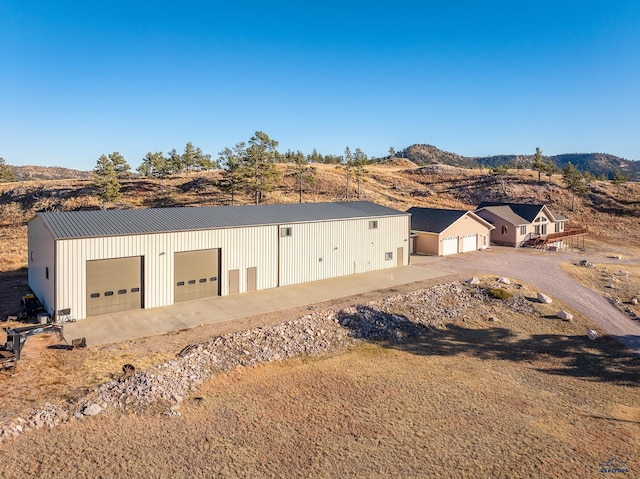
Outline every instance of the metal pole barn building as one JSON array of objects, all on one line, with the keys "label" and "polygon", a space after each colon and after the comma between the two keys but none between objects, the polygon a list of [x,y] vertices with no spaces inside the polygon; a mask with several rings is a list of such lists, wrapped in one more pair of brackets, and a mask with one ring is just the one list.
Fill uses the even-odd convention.
[{"label": "metal pole barn building", "polygon": [[76,319],[127,310],[159,307],[193,299],[249,292],[409,264],[410,214],[369,202],[352,202],[240,206],[164,208],[50,213],[39,213],[28,225],[29,285],[52,317],[68,309]]}]

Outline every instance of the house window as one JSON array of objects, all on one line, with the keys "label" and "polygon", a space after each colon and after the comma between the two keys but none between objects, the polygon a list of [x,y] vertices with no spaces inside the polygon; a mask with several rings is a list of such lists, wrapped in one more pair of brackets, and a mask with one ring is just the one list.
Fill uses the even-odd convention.
[{"label": "house window", "polygon": [[555,226],[555,232],[557,233],[562,231],[561,225],[563,224],[561,223],[556,223]]},{"label": "house window", "polygon": [[385,260],[392,260],[393,258],[393,253],[391,252],[386,252],[385,255]]},{"label": "house window", "polygon": [[547,224],[543,224],[542,226],[541,224],[541,233],[542,235],[546,235],[547,233]]},{"label": "house window", "polygon": [[502,235],[506,235],[508,231],[508,230],[507,226],[502,226],[501,229],[501,233]]},{"label": "house window", "polygon": [[45,269],[45,276],[48,281],[49,278],[49,269],[47,266]]},{"label": "house window", "polygon": [[378,227],[378,221],[376,220],[371,220],[373,221],[369,221],[369,229],[377,229]]},{"label": "house window", "polygon": [[524,225],[520,227],[520,233],[521,235],[525,235],[527,234],[526,229],[526,225]]},{"label": "house window", "polygon": [[292,235],[292,227],[282,227],[280,230],[280,236],[283,237],[291,237]]}]

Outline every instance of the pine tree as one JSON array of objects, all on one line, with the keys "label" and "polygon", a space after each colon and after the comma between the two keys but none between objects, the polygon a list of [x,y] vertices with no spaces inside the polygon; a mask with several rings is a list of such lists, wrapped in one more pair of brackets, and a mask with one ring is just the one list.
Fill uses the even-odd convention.
[{"label": "pine tree", "polygon": [[349,181],[352,173],[353,167],[353,154],[348,146],[347,146],[344,153],[344,157],[341,158],[341,162],[336,165],[336,168],[345,171],[345,176],[346,182],[345,197],[346,201],[349,201]]},{"label": "pine tree", "polygon": [[10,182],[15,181],[15,175],[13,171],[9,165],[6,165],[4,158],[0,157],[0,183],[6,182]]},{"label": "pine tree", "polygon": [[543,162],[542,155],[540,148],[536,148],[536,152],[534,157],[534,161],[532,167],[534,170],[538,172],[538,182],[541,182],[541,176],[542,172],[546,170],[546,164]]},{"label": "pine tree", "polygon": [[108,202],[117,202],[121,197],[121,188],[113,162],[108,156],[103,154],[98,159],[93,171],[93,180],[96,190],[96,194],[102,201],[102,208],[106,209]]},{"label": "pine tree", "polygon": [[620,186],[630,180],[629,179],[629,178],[621,173],[618,169],[614,170],[612,181],[611,179],[612,184],[616,186],[616,188],[618,196],[620,195]]},{"label": "pine tree", "polygon": [[586,193],[586,187],[584,183],[584,178],[581,172],[570,162],[568,162],[563,170],[563,181],[568,190],[572,191],[572,199],[571,210],[574,211],[575,201],[575,195],[581,195]]},{"label": "pine tree", "polygon": [[361,180],[368,171],[365,167],[368,162],[368,157],[360,148],[356,148],[352,162],[352,169],[353,173],[356,178],[357,186],[357,196],[360,200],[361,188]]},{"label": "pine tree", "polygon": [[299,199],[299,203],[302,203],[302,198],[304,186],[305,183],[314,184],[317,173],[317,167],[310,165],[309,157],[307,157],[300,151],[290,154],[289,156],[293,165],[290,169],[291,175],[295,178],[298,185]]},{"label": "pine tree", "polygon": [[132,176],[130,167],[123,156],[118,152],[114,152],[108,155],[109,160],[112,162],[116,175],[118,179],[126,179]]},{"label": "pine tree", "polygon": [[162,152],[156,152],[154,153],[148,152],[143,161],[143,162],[137,170],[140,174],[146,177],[163,179],[170,175],[170,171],[168,162]]},{"label": "pine tree", "polygon": [[179,175],[185,167],[182,156],[178,152],[174,147],[168,154],[167,163],[169,172],[173,175]]},{"label": "pine tree", "polygon": [[231,194],[231,205],[235,205],[235,197],[236,193],[245,189],[246,177],[246,170],[242,168],[246,151],[246,145],[243,141],[237,144],[232,148],[226,148],[219,153],[219,162],[222,167],[222,178],[216,185],[223,191]]},{"label": "pine tree", "polygon": [[260,203],[266,193],[272,191],[274,187],[280,180],[280,174],[275,164],[278,154],[277,150],[278,142],[269,138],[267,134],[258,130],[249,141],[242,167],[246,173],[246,186],[250,193],[254,196],[256,205]]}]

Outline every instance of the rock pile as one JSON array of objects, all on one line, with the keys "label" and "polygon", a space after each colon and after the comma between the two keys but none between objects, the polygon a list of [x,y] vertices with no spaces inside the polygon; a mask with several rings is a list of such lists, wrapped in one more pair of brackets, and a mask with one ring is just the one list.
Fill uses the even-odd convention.
[{"label": "rock pile", "polygon": [[[41,409],[33,412],[27,420],[18,419],[0,429],[0,440],[13,437],[30,428],[49,427],[116,409],[136,412],[143,411],[153,404],[166,408],[168,416],[179,415],[180,403],[204,381],[218,373],[231,371],[240,366],[250,366],[260,363],[282,360],[302,355],[318,355],[335,351],[360,341],[400,341],[421,336],[431,327],[438,326],[464,317],[465,312],[491,300],[482,286],[453,282],[398,295],[337,311],[319,311],[279,324],[229,334],[186,347],[172,360],[153,368],[101,384],[79,400],[65,407],[47,404]],[[518,311],[533,311],[532,306],[523,297],[516,296],[502,303]]]}]

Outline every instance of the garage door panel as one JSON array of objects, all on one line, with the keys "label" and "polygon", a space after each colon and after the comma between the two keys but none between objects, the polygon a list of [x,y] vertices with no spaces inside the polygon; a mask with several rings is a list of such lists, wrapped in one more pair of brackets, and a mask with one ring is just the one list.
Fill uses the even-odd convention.
[{"label": "garage door panel", "polygon": [[444,256],[458,253],[458,237],[452,237],[443,239],[443,246],[442,255]]},{"label": "garage door panel", "polygon": [[219,295],[219,249],[211,249],[209,250],[203,250],[175,253],[174,257],[175,261],[174,272],[174,303]]},{"label": "garage door panel", "polygon": [[463,238],[463,243],[462,248],[463,252],[477,251],[478,240],[478,236],[477,234],[475,235],[465,235]]},{"label": "garage door panel", "polygon": [[86,261],[87,295],[87,317],[142,308],[143,304],[142,272],[143,268],[143,262],[142,257],[119,258],[103,260]]}]

